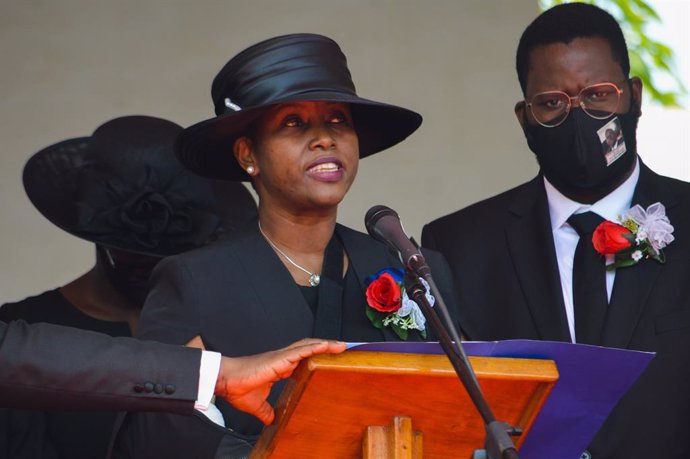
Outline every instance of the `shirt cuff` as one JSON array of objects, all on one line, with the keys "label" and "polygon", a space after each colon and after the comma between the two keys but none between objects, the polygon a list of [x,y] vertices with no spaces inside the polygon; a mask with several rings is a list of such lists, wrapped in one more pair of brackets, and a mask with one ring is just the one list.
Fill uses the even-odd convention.
[{"label": "shirt cuff", "polygon": [[221,354],[217,352],[207,351],[202,351],[199,375],[199,382],[197,399],[195,403],[195,408],[204,412],[211,405],[220,368],[221,358]]}]

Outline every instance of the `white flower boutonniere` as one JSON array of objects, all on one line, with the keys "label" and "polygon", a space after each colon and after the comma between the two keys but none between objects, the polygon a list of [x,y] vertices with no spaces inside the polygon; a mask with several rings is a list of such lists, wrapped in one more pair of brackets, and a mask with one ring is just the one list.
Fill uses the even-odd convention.
[{"label": "white flower boutonniere", "polygon": [[602,222],[595,230],[592,237],[594,248],[602,255],[615,255],[614,263],[608,265],[606,269],[611,270],[621,267],[631,266],[645,258],[651,258],[660,263],[665,263],[665,256],[662,250],[675,239],[673,235],[674,228],[665,213],[665,208],[662,204],[657,202],[645,209],[639,205],[635,205],[619,218],[620,224],[609,221]]}]

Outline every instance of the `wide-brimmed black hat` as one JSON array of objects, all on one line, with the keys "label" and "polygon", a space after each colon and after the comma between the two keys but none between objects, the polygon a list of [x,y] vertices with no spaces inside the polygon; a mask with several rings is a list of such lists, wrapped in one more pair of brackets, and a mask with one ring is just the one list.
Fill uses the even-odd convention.
[{"label": "wide-brimmed black hat", "polygon": [[212,94],[216,117],[196,124],[184,130],[176,146],[176,153],[183,164],[191,170],[206,177],[229,180],[248,180],[249,177],[233,157],[233,143],[265,109],[277,104],[299,101],[323,101],[344,102],[350,105],[355,128],[359,138],[360,157],[365,157],[390,147],[405,139],[419,127],[423,118],[417,113],[404,108],[361,98],[356,93],[345,57],[336,42],[324,36],[312,34],[293,34],[272,38],[251,46],[234,57],[224,66],[213,81]]},{"label": "wide-brimmed black hat", "polygon": [[137,253],[163,257],[196,248],[257,215],[255,202],[245,187],[238,183],[213,183],[187,171],[174,156],[173,145],[183,127],[166,120],[144,116],[128,116],[114,119],[98,127],[92,136],[69,139],[47,147],[32,156],[24,167],[23,178],[25,190],[33,205],[54,224],[73,235],[105,246]]}]

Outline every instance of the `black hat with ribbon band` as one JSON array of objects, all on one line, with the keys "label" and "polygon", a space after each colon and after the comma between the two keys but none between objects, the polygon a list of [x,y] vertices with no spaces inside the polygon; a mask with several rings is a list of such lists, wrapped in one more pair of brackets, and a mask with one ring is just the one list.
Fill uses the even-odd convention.
[{"label": "black hat with ribbon band", "polygon": [[206,177],[229,180],[248,180],[249,176],[237,163],[233,155],[233,144],[261,114],[265,109],[278,104],[301,101],[320,101],[343,102],[349,104],[359,141],[360,157],[365,157],[395,145],[413,133],[421,125],[422,117],[418,113],[404,108],[361,98],[356,93],[345,57],[336,42],[324,36],[312,34],[293,34],[272,38],[251,46],[234,57],[224,66],[213,81],[212,96],[217,117],[196,124],[184,130],[176,146],[176,154],[183,164],[191,170]]},{"label": "black hat with ribbon band", "polygon": [[[214,239],[230,226],[237,227],[256,216],[256,204],[244,185],[214,187],[212,182],[187,171],[174,156],[173,145],[182,128],[167,120],[144,116],[127,116],[112,120],[98,127],[91,137],[69,139],[47,147],[32,156],[24,167],[23,178],[25,190],[33,205],[54,224],[77,237],[109,247],[141,254],[163,257],[199,247]],[[220,206],[235,210],[229,219],[229,211]]]}]

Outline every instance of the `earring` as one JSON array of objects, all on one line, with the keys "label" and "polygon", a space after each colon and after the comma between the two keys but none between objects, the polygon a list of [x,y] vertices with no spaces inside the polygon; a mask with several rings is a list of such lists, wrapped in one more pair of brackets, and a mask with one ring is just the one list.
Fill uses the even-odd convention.
[{"label": "earring", "polygon": [[246,172],[250,175],[252,175],[253,174],[255,170],[254,166],[251,166],[251,165],[246,168]]}]

